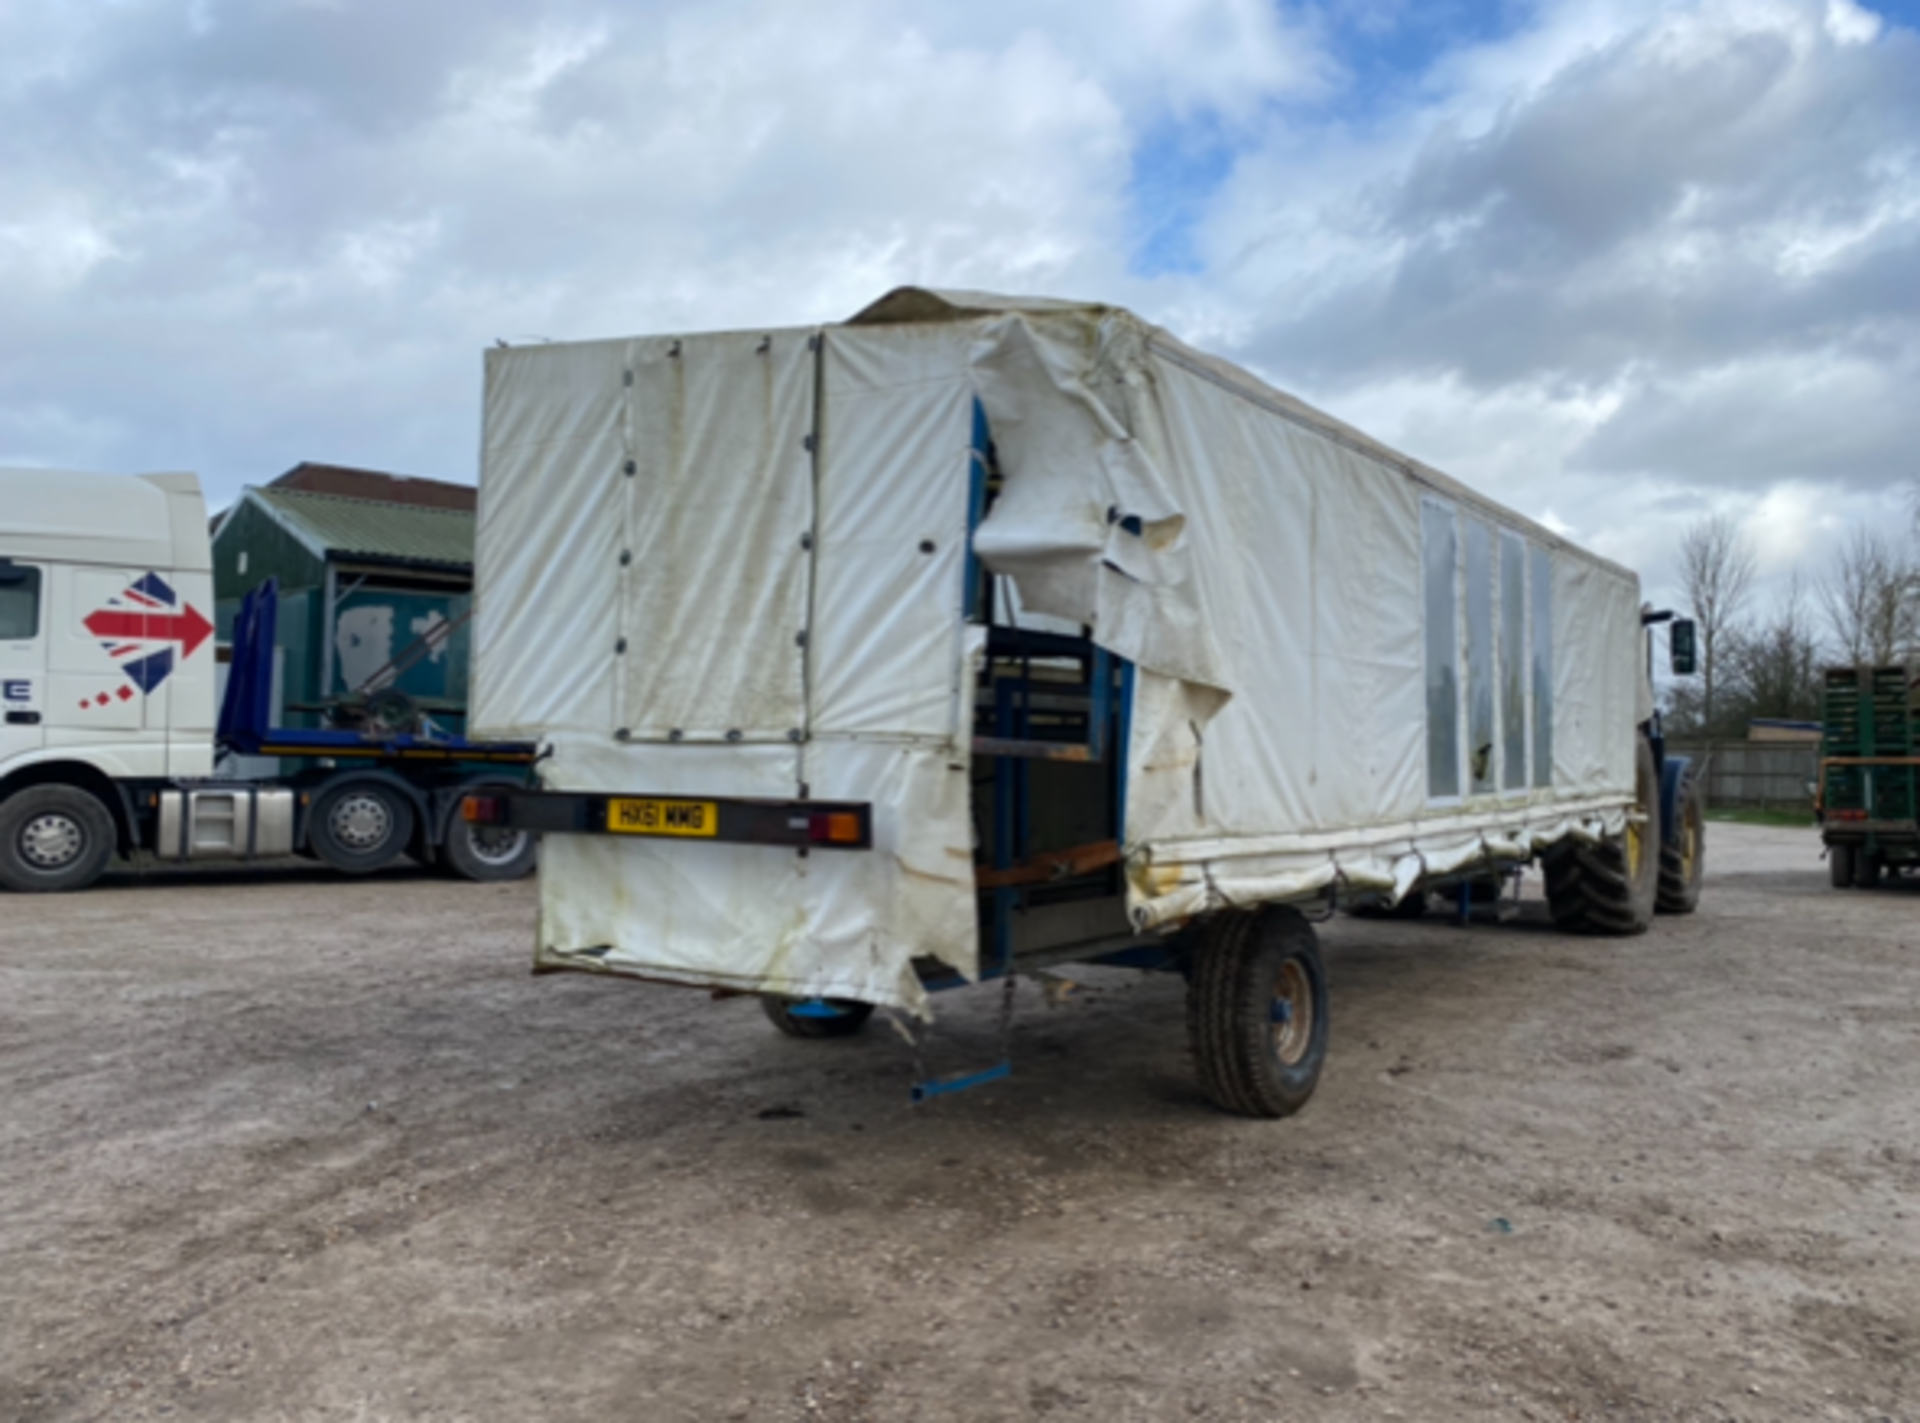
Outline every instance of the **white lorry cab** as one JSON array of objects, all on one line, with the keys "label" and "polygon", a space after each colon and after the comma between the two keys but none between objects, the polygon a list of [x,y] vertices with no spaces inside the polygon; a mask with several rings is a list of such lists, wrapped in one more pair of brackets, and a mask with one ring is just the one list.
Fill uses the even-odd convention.
[{"label": "white lorry cab", "polygon": [[[447,863],[474,878],[506,878],[532,867],[532,838],[504,831],[475,833],[456,814],[459,793],[481,783],[522,775],[532,750],[411,734],[404,728],[305,731],[272,727],[267,692],[273,652],[273,589],[257,589],[241,612],[226,703],[219,701],[208,512],[194,474],[122,476],[47,470],[0,470],[0,890],[49,891],[85,888],[117,856],[144,852],[163,859],[255,858],[305,851],[348,871],[374,870],[404,855]],[[217,764],[226,753],[295,758],[300,769],[268,781],[219,776]]]},{"label": "white lorry cab", "polygon": [[0,794],[0,881],[91,879],[124,842],[128,786],[141,782],[212,775],[215,707],[212,576],[206,514],[198,482],[192,474],[157,474],[134,478],[69,472],[0,470]]}]

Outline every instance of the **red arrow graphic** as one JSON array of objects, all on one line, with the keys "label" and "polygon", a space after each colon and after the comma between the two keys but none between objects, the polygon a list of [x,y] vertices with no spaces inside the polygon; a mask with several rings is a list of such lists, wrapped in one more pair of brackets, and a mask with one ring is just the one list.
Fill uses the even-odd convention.
[{"label": "red arrow graphic", "polygon": [[82,624],[91,632],[102,639],[125,638],[177,642],[182,644],[181,657],[186,659],[214,631],[213,626],[189,604],[181,614],[167,615],[102,609],[89,615]]}]

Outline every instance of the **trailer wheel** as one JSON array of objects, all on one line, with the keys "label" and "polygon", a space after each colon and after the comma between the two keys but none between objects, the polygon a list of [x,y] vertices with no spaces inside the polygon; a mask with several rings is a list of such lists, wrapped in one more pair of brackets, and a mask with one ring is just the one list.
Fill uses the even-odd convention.
[{"label": "trailer wheel", "polygon": [[795,1038],[814,1039],[852,1036],[863,1029],[874,1011],[873,1005],[852,1000],[834,999],[802,999],[764,994],[760,1000],[764,1015],[782,1032]]},{"label": "trailer wheel", "polygon": [[1864,846],[1853,847],[1852,862],[1853,885],[1858,888],[1877,888],[1882,881],[1883,861],[1879,855],[1870,851]]},{"label": "trailer wheel", "polygon": [[1188,992],[1188,1028],[1201,1089],[1219,1108],[1242,1115],[1277,1119],[1297,1112],[1313,1094],[1324,1063],[1329,1031],[1328,998],[1324,968],[1312,927],[1294,908],[1274,907],[1218,914],[1195,928]]},{"label": "trailer wheel", "polygon": [[1849,844],[1832,844],[1828,849],[1830,885],[1835,888],[1849,888],[1853,886],[1854,870],[1854,847]]},{"label": "trailer wheel", "polygon": [[448,818],[441,850],[441,863],[452,873],[463,879],[476,882],[501,882],[521,879],[533,871],[537,860],[538,838],[534,832],[510,827],[472,823],[463,818],[457,804]]},{"label": "trailer wheel", "polygon": [[95,796],[82,789],[61,785],[42,785],[22,790],[0,803],[0,886],[16,892],[59,892],[83,889],[99,878],[115,852],[116,834],[112,815]]},{"label": "trailer wheel", "polygon": [[308,833],[314,852],[323,862],[346,874],[365,874],[381,868],[398,859],[412,840],[415,813],[406,796],[397,787],[372,780],[356,780],[325,790],[312,805]]},{"label": "trailer wheel", "polygon": [[1698,780],[1689,780],[1682,793],[1675,834],[1671,842],[1663,841],[1660,854],[1660,869],[1656,906],[1658,913],[1689,914],[1697,909],[1704,869],[1705,844],[1704,819]]},{"label": "trailer wheel", "polygon": [[1650,745],[1641,737],[1636,748],[1636,797],[1623,832],[1592,845],[1569,843],[1550,849],[1543,858],[1549,907],[1555,923],[1565,929],[1612,935],[1630,935],[1645,932],[1651,923],[1658,895],[1661,860],[1658,778]]}]

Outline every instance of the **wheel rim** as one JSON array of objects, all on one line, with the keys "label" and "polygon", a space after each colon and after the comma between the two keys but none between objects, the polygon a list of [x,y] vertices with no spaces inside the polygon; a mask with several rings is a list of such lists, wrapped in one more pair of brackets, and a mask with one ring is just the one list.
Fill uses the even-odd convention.
[{"label": "wheel rim", "polygon": [[1697,853],[1698,827],[1689,820],[1684,827],[1682,836],[1681,857],[1681,866],[1683,878],[1690,882],[1694,876]]},{"label": "wheel rim", "polygon": [[1270,1009],[1271,1029],[1275,1053],[1282,1064],[1289,1067],[1298,1065],[1307,1056],[1314,1029],[1314,1011],[1310,980],[1305,969],[1298,959],[1289,959],[1280,968]]},{"label": "wheel rim", "polygon": [[393,817],[391,809],[382,796],[371,792],[348,793],[335,803],[328,817],[329,830],[336,842],[354,851],[365,851],[377,848],[386,842],[393,830]]},{"label": "wheel rim", "polygon": [[510,863],[520,855],[526,843],[528,831],[508,827],[472,825],[469,834],[469,849],[476,859],[487,864],[497,866]]},{"label": "wheel rim", "polygon": [[1644,833],[1639,818],[1630,815],[1625,830],[1625,851],[1629,879],[1637,879],[1644,851],[1643,839]]},{"label": "wheel rim", "polygon": [[85,847],[85,830],[76,819],[63,813],[49,811],[30,820],[22,828],[19,839],[20,850],[24,859],[38,870],[49,871],[62,869],[79,858]]}]

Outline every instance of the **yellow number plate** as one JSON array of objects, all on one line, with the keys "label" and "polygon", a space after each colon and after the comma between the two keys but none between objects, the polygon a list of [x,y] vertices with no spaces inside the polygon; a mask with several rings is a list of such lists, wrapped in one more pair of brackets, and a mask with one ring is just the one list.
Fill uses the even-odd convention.
[{"label": "yellow number plate", "polygon": [[608,801],[607,825],[608,831],[637,835],[712,838],[717,836],[718,821],[717,806],[715,802],[649,798],[613,798]]}]

